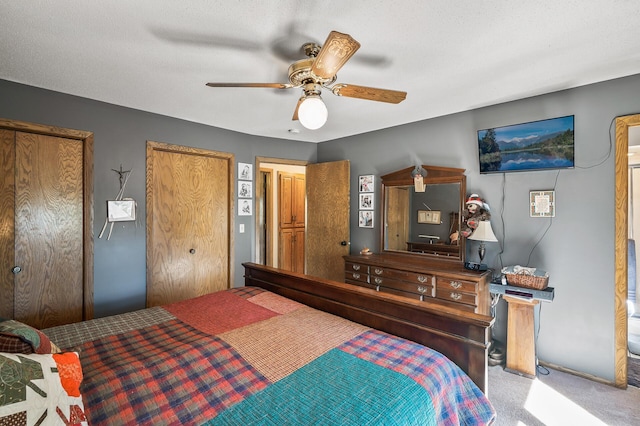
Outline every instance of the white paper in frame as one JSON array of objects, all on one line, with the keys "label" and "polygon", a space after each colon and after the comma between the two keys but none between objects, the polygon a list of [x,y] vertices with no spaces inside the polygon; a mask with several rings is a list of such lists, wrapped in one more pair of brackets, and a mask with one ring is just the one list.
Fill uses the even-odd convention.
[{"label": "white paper in frame", "polygon": [[125,199],[121,200],[111,200],[107,201],[108,215],[108,222],[135,221],[136,217],[136,205],[135,200],[131,199]]}]

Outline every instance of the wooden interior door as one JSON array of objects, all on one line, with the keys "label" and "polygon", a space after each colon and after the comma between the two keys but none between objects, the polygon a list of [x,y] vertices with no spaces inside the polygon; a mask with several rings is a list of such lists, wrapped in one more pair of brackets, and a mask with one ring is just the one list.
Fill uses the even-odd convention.
[{"label": "wooden interior door", "polygon": [[305,174],[285,173],[281,172],[279,175],[279,195],[278,199],[279,211],[279,215],[278,268],[296,272],[304,273],[305,269],[305,213],[306,208],[305,183]]},{"label": "wooden interior door", "polygon": [[307,165],[306,172],[307,211],[306,258],[306,273],[314,276],[344,282],[344,256],[349,254],[350,228],[350,164],[348,160],[334,162],[311,164]]},{"label": "wooden interior door", "polygon": [[234,191],[232,154],[164,144],[148,141],[147,146],[147,307],[156,306],[186,299],[229,288],[232,282],[233,213]]},{"label": "wooden interior door", "polygon": [[384,209],[388,212],[387,219],[387,223],[382,225],[386,227],[387,242],[386,240],[386,249],[391,250],[407,250],[407,244],[409,237],[409,226],[408,222],[409,214],[410,189],[406,187],[396,187],[390,186],[385,188],[386,203],[395,207],[392,209]]},{"label": "wooden interior door", "polygon": [[2,221],[0,290],[2,294],[0,305],[0,316],[13,318],[38,328],[44,328],[89,319],[93,317],[92,196],[92,133],[6,120],[0,120],[0,136],[3,158],[3,174],[0,191],[0,217]]}]

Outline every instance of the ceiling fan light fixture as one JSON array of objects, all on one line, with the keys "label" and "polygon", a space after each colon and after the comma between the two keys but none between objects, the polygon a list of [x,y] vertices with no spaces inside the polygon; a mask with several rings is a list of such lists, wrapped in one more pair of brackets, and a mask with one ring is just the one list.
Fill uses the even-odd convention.
[{"label": "ceiling fan light fixture", "polygon": [[306,95],[300,105],[298,111],[298,118],[301,124],[306,128],[310,130],[315,130],[321,128],[326,123],[328,116],[328,110],[320,95]]}]

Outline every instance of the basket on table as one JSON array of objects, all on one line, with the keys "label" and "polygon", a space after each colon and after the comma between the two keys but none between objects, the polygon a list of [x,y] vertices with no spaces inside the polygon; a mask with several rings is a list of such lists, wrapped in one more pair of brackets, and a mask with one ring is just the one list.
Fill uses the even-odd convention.
[{"label": "basket on table", "polygon": [[502,269],[502,272],[505,276],[508,284],[514,286],[539,290],[544,290],[548,285],[549,277],[548,273],[540,269],[524,267],[518,265],[514,266],[509,266]]}]

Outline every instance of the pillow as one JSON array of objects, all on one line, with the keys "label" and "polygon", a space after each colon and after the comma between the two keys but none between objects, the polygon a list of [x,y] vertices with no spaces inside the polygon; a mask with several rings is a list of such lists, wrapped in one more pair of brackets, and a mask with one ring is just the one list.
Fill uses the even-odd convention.
[{"label": "pillow", "polygon": [[60,352],[60,349],[54,344],[50,340],[46,335],[39,330],[15,320],[0,319],[0,352],[17,353],[31,354],[29,353],[46,354]]},{"label": "pillow", "polygon": [[79,388],[82,377],[81,365],[77,353],[70,352],[62,354],[26,354],[0,353],[0,424],[23,425],[48,424],[88,425]]}]

